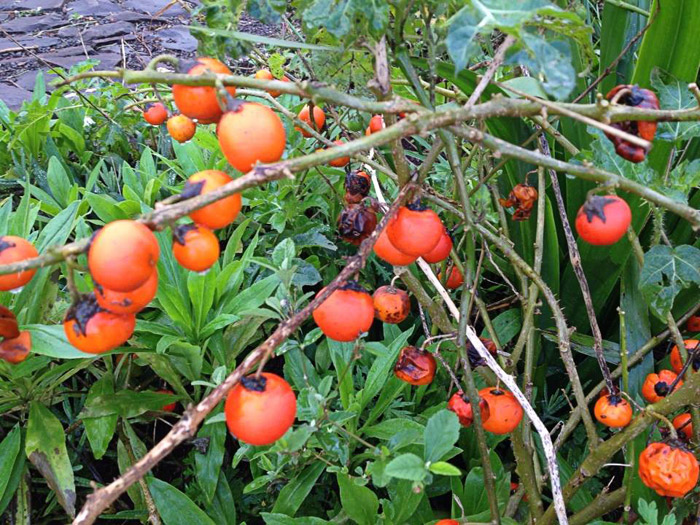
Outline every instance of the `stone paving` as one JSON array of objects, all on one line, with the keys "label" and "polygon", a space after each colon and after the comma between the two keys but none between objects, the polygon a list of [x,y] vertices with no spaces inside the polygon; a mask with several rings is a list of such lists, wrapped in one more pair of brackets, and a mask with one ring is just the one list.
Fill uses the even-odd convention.
[{"label": "stone paving", "polygon": [[[197,42],[186,27],[198,5],[198,0],[0,0],[0,97],[11,109],[17,109],[23,101],[31,97],[37,73],[57,66],[66,69],[89,58],[100,61],[99,69],[110,69],[123,66],[141,68],[154,56],[165,52],[188,58],[195,55]],[[240,30],[273,36],[280,31],[250,19],[242,19],[240,24],[249,26]]]}]

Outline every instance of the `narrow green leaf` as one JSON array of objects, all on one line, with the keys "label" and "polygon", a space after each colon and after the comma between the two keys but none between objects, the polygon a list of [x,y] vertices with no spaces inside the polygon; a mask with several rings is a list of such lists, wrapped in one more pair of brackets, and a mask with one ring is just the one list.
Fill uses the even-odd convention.
[{"label": "narrow green leaf", "polygon": [[297,476],[282,488],[272,510],[273,513],[284,514],[293,517],[301,506],[311,491],[318,479],[325,469],[326,465],[322,462],[316,462],[307,467]]},{"label": "narrow green leaf", "polygon": [[203,511],[186,495],[173,486],[156,478],[150,477],[147,480],[148,486],[159,513],[163,521],[164,525],[216,525],[212,519]]}]

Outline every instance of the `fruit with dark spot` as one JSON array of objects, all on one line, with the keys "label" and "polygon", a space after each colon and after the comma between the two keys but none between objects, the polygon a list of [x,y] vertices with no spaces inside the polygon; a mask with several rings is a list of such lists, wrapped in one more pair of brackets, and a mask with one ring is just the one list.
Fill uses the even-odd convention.
[{"label": "fruit with dark spot", "polygon": [[[648,109],[659,109],[659,102],[654,92],[635,85],[618,85],[606,94],[607,101],[616,98],[616,103],[634,107]],[[638,163],[644,160],[648,152],[647,148],[632,143],[623,138],[606,132],[606,137],[613,142],[617,154],[631,162]],[[657,127],[657,121],[622,121],[610,123],[612,127],[651,142],[654,138]]]},{"label": "fruit with dark spot", "polygon": [[345,241],[358,247],[363,240],[370,236],[376,227],[377,223],[377,218],[376,213],[373,209],[362,204],[351,204],[344,208],[338,218],[338,232],[340,237]]},{"label": "fruit with dark spot", "polygon": [[18,337],[20,332],[16,318],[13,312],[0,304],[0,338],[11,339]]},{"label": "fruit with dark spot", "polygon": [[370,329],[374,318],[374,308],[372,298],[357,282],[352,280],[334,291],[312,313],[314,320],[324,334],[335,341],[348,342],[357,339],[361,333],[366,332]]},{"label": "fruit with dark spot", "polygon": [[[650,373],[646,378],[642,386],[642,396],[650,403],[657,403],[672,392],[669,391],[671,384],[677,379],[677,374],[669,370],[661,370],[658,374],[654,373]],[[683,381],[680,379],[674,388],[674,392],[683,385]]]},{"label": "fruit with dark spot", "polygon": [[[219,229],[231,224],[236,218],[241,210],[242,204],[241,194],[236,193],[207,205],[190,213],[189,217],[196,223],[211,229]],[[189,198],[211,192],[233,181],[225,172],[214,170],[205,170],[190,176],[186,183],[182,193]]]},{"label": "fruit with dark spot", "polygon": [[677,416],[673,419],[672,423],[677,432],[682,436],[689,440],[693,438],[693,433],[692,418],[690,413],[682,413]]},{"label": "fruit with dark spot", "polygon": [[[471,367],[485,366],[486,362],[471,342],[472,341],[467,340],[467,353]],[[496,345],[493,340],[489,339],[490,338],[479,337],[479,339],[485,347],[490,354],[495,357],[497,354],[497,349]]]},{"label": "fruit with dark spot", "polygon": [[149,278],[144,284],[132,291],[128,292],[117,292],[103,287],[98,284],[95,288],[95,297],[100,307],[111,312],[119,314],[134,314],[145,308],[153,299],[156,295],[158,287],[158,275],[157,270],[154,270]]},{"label": "fruit with dark spot", "polygon": [[152,276],[159,258],[160,250],[158,242],[152,231],[142,223],[131,220],[118,220],[107,224],[97,232],[91,243],[88,255],[88,263],[90,272],[94,280],[105,288],[118,292],[130,292],[140,287]]},{"label": "fruit with dark spot", "polygon": [[[700,349],[697,348],[700,344],[700,340],[694,339],[688,339],[683,341],[687,353],[693,353],[694,356],[692,364],[692,369],[697,372],[700,368]],[[684,364],[681,354],[677,345],[674,345],[671,351],[670,358],[670,362],[673,369],[676,373],[680,373]]]},{"label": "fruit with dark spot", "polygon": [[173,255],[180,265],[189,270],[197,272],[203,272],[209,269],[218,260],[220,253],[219,241],[215,234],[209,229],[195,224],[188,224],[177,227],[173,234],[173,246],[172,244]]},{"label": "fruit with dark spot", "polygon": [[[473,424],[474,415],[469,398],[460,390],[452,396],[448,402],[447,409],[455,413],[458,417],[459,421],[462,426],[468,427]],[[490,408],[484,399],[480,397],[479,400],[479,408],[482,420],[482,424],[490,418]]]},{"label": "fruit with dark spot", "polygon": [[644,484],[662,496],[681,498],[690,492],[696,486],[700,472],[698,462],[694,455],[690,452],[679,442],[664,443],[656,442],[647,446],[639,456],[638,468],[639,476]]},{"label": "fruit with dark spot", "polygon": [[633,411],[629,403],[618,394],[608,394],[610,395],[599,397],[594,408],[594,413],[597,420],[601,423],[612,428],[622,428],[627,426],[631,422]]},{"label": "fruit with dark spot", "polygon": [[258,446],[267,445],[273,443],[283,436],[292,426],[296,416],[296,397],[289,384],[282,377],[269,373],[262,373],[259,379],[254,376],[243,378],[229,393],[226,400],[224,410],[228,429],[236,438],[245,443]]},{"label": "fruit with dark spot", "polygon": [[31,334],[27,331],[21,331],[15,338],[6,338],[0,342],[0,360],[3,360],[11,364],[17,364],[25,360],[31,351]]},{"label": "fruit with dark spot", "polygon": [[365,171],[352,171],[346,175],[345,182],[345,199],[348,204],[355,204],[360,203],[363,199],[369,195],[370,187],[370,177]]},{"label": "fruit with dark spot", "polygon": [[523,416],[523,409],[513,394],[500,388],[488,387],[479,391],[479,395],[487,404],[489,408],[489,418],[483,422],[484,429],[495,434],[506,434],[512,432],[519,424]]},{"label": "fruit with dark spot", "polygon": [[614,244],[624,236],[631,222],[631,211],[627,203],[622,199],[614,195],[608,196],[593,196],[579,209],[575,222],[576,229],[581,238],[590,244],[598,246],[605,246]]},{"label": "fruit with dark spot", "polygon": [[407,318],[410,312],[410,300],[407,292],[390,285],[385,285],[377,289],[373,295],[373,301],[376,318],[386,323],[392,324],[396,324],[400,323]]},{"label": "fruit with dark spot", "polygon": [[412,385],[417,386],[426,385],[432,382],[436,371],[436,361],[432,354],[414,346],[406,346],[401,350],[394,368],[394,372],[397,378]]},{"label": "fruit with dark spot", "polygon": [[136,320],[134,314],[116,314],[102,309],[97,303],[94,293],[83,297],[69,309],[64,320],[64,330],[69,343],[82,352],[93,354],[105,353],[122,345],[133,335]]},{"label": "fruit with dark spot", "polygon": [[499,199],[499,203],[505,207],[515,207],[516,209],[512,218],[516,221],[523,221],[529,219],[533,208],[538,198],[538,193],[535,188],[526,184],[517,184],[511,191],[507,199]]},{"label": "fruit with dark spot", "polygon": [[[20,237],[7,235],[0,237],[0,265],[16,263],[37,257],[39,255],[35,247],[28,241]],[[36,269],[31,269],[15,273],[0,275],[0,291],[7,291],[23,287],[29,282],[36,273]]]}]

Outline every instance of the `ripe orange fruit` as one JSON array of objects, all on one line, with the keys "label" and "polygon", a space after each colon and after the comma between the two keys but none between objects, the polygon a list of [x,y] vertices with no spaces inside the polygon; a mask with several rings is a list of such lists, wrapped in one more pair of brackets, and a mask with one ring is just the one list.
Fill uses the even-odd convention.
[{"label": "ripe orange fruit", "polygon": [[694,455],[678,443],[669,444],[658,442],[649,444],[639,456],[639,474],[642,481],[646,486],[654,490],[662,496],[682,498],[694,488],[697,483],[700,472],[698,462]]},{"label": "ripe orange fruit", "polygon": [[597,420],[601,423],[612,428],[622,428],[627,426],[631,422],[633,411],[629,403],[619,395],[617,394],[599,397],[594,408],[594,413]]},{"label": "ripe orange fruit", "polygon": [[[172,88],[173,97],[176,105],[181,113],[193,119],[213,121],[223,113],[217,99],[216,88],[211,86],[188,86],[175,84]],[[191,76],[199,76],[209,73],[230,75],[231,71],[228,67],[217,59],[202,57],[196,59],[195,65],[188,70],[187,74]],[[235,96],[237,89],[233,86],[225,88],[231,96]]]},{"label": "ripe orange fruit", "polygon": [[160,250],[157,239],[151,230],[143,224],[132,220],[118,220],[107,224],[97,232],[91,243],[88,255],[88,263],[91,275],[97,283],[110,290],[117,292],[131,292],[143,285],[153,274],[160,254]]},{"label": "ripe orange fruit", "polygon": [[[324,127],[326,119],[325,112],[318,106],[314,105],[313,113],[315,125],[315,128],[313,124],[312,125],[309,110],[309,105],[307,104],[299,111],[298,118],[307,124],[312,128],[320,132]],[[304,137],[312,137],[311,133],[299,127],[295,127],[296,130],[301,132]]]},{"label": "ripe orange fruit", "polygon": [[389,285],[389,286],[384,285],[377,289],[373,295],[373,303],[376,317],[383,322],[391,324],[397,324],[406,319],[410,312],[410,300],[407,292]]},{"label": "ripe orange fruit", "polygon": [[[290,82],[290,80],[285,76],[280,79],[275,78],[269,70],[265,69],[260,69],[262,70],[257,71],[254,78],[262,80],[279,80],[285,82]],[[282,94],[282,92],[278,90],[266,90],[272,97],[276,98]]]},{"label": "ripe orange fruit", "polygon": [[180,226],[176,228],[173,234],[173,255],[181,266],[192,271],[199,272],[203,272],[207,270],[218,260],[220,253],[220,248],[218,239],[214,233],[209,229],[198,225],[189,224]]},{"label": "ripe orange fruit", "polygon": [[[4,265],[18,262],[38,257],[38,252],[34,246],[28,241],[22,238],[8,235],[0,237],[0,264]],[[36,269],[33,269],[11,274],[0,275],[0,291],[7,291],[20,288],[27,284],[36,273]]]},{"label": "ripe orange fruit", "polygon": [[383,115],[374,115],[370,120],[368,129],[370,135],[385,128],[385,124],[384,120]]},{"label": "ripe orange fruit", "polygon": [[[670,385],[674,382],[677,377],[677,374],[669,370],[661,370],[658,374],[654,373],[650,373],[646,378],[642,386],[642,396],[650,403],[656,403],[660,401],[665,397],[670,394],[669,389]],[[683,385],[683,381],[681,380],[675,385],[674,392]]]},{"label": "ripe orange fruit", "polygon": [[[234,221],[240,212],[242,205],[242,199],[240,194],[234,194],[230,196],[212,203],[190,213],[189,217],[196,223],[211,229],[217,229],[225,227]],[[189,197],[208,193],[234,180],[224,172],[216,170],[205,170],[190,176],[182,192]]]},{"label": "ripe orange fruit", "polygon": [[[683,367],[684,363],[677,345],[674,345],[670,355],[670,362],[673,369],[676,373],[680,373]],[[696,349],[700,343],[700,340],[694,339],[683,340],[686,351],[690,353]],[[697,371],[700,367],[700,356],[696,356],[692,365],[692,370]]]},{"label": "ripe orange fruit", "polygon": [[406,254],[397,249],[390,241],[385,228],[379,236],[373,248],[374,252],[378,257],[394,266],[406,266],[414,262],[418,258],[415,256]]},{"label": "ripe orange fruit", "polygon": [[185,115],[177,115],[170,117],[167,121],[167,130],[173,139],[181,143],[187,142],[189,140],[194,136],[196,129],[196,125],[194,121]]},{"label": "ripe orange fruit", "polygon": [[523,409],[515,397],[512,393],[498,388],[488,387],[479,391],[479,395],[487,404],[489,408],[489,418],[482,423],[484,429],[495,434],[504,434],[512,432],[518,425],[522,419],[523,415]]},{"label": "ripe orange fruit", "polygon": [[136,319],[134,314],[116,314],[100,308],[94,295],[90,295],[84,297],[69,309],[64,320],[64,330],[69,343],[82,352],[94,354],[99,354],[107,352],[122,345],[130,338],[134,331]]},{"label": "ripe orange fruit", "polygon": [[351,280],[335,291],[319,306],[312,313],[314,320],[324,334],[335,341],[346,342],[355,340],[360,334],[369,330],[374,318],[374,309],[371,296],[355,281]]},{"label": "ripe orange fruit", "polygon": [[686,325],[687,330],[691,332],[700,332],[700,316],[696,315],[694,315],[689,318]]},{"label": "ripe orange fruit", "polygon": [[[350,156],[345,156],[343,157],[339,157],[329,161],[330,166],[341,168],[347,165],[350,161]],[[345,144],[345,142],[339,139],[334,141],[334,144],[341,146]]]},{"label": "ripe orange fruit", "polygon": [[25,360],[31,349],[31,334],[27,331],[21,331],[18,336],[10,339],[5,339],[0,342],[0,360],[3,360],[11,364],[17,364]]},{"label": "ripe orange fruit", "polygon": [[223,115],[217,127],[217,134],[222,152],[231,166],[241,172],[248,173],[257,162],[266,163],[277,162],[283,155],[286,144],[286,135],[283,124],[275,112],[269,107],[261,104],[250,102],[245,102],[237,105],[235,109],[227,112]]},{"label": "ripe orange fruit", "polygon": [[624,236],[631,222],[631,211],[626,201],[614,195],[607,196],[593,196],[579,209],[575,222],[576,229],[581,238],[588,243],[597,246],[605,246],[614,244]]},{"label": "ripe orange fruit", "polygon": [[228,429],[239,440],[249,444],[259,446],[271,444],[281,438],[293,424],[296,416],[296,397],[288,382],[281,377],[270,373],[262,373],[259,380],[252,376],[244,378],[234,386],[227,397],[224,410]]},{"label": "ripe orange fruit", "polygon": [[[172,412],[176,409],[177,405],[177,401],[164,405],[161,409],[162,411],[167,412]],[[163,389],[155,391],[158,393],[172,395],[174,395],[174,392],[170,390],[164,389]]]},{"label": "ripe orange fruit", "polygon": [[156,126],[161,124],[166,121],[168,113],[166,108],[161,102],[153,104],[148,104],[143,114],[144,118],[148,123]]},{"label": "ripe orange fruit", "polygon": [[408,255],[422,256],[431,252],[437,245],[444,233],[444,227],[439,217],[433,210],[423,207],[418,204],[400,207],[397,213],[388,224],[386,230],[391,243],[400,251]]},{"label": "ripe orange fruit", "polygon": [[435,247],[429,252],[423,255],[424,260],[429,263],[439,263],[449,257],[453,244],[452,238],[445,228],[443,234]]},{"label": "ripe orange fruit", "polygon": [[110,290],[99,285],[95,286],[95,297],[100,307],[108,311],[119,314],[134,314],[142,310],[152,301],[156,294],[158,287],[158,272],[154,269],[151,275],[144,284],[132,291],[128,292],[118,292]]},{"label": "ripe orange fruit", "polygon": [[685,436],[686,439],[692,439],[693,433],[692,418],[690,413],[684,413],[680,414],[674,418],[672,423],[675,429],[680,433]]},{"label": "ripe orange fruit", "polygon": [[[464,282],[463,275],[457,266],[452,266],[450,273],[445,284],[446,288],[451,289],[456,289],[462,286]],[[439,273],[437,277],[442,283],[442,273]]]}]

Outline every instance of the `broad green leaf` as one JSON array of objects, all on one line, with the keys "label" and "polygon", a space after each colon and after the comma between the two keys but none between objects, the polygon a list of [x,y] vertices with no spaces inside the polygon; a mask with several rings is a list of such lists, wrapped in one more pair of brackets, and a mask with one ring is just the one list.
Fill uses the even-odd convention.
[{"label": "broad green leaf", "polygon": [[353,521],[359,525],[374,525],[377,520],[377,516],[379,505],[378,497],[369,488],[356,484],[347,474],[337,473],[337,480],[340,490],[341,505],[346,513]]},{"label": "broad green leaf", "polygon": [[163,406],[178,400],[178,396],[169,394],[165,394],[152,391],[143,391],[139,392],[128,390],[123,390],[110,394],[103,394],[95,395],[85,406],[80,414],[80,418],[92,418],[116,415],[126,418],[131,418],[136,417],[146,412],[161,410]]},{"label": "broad green leaf", "polygon": [[386,467],[385,471],[387,475],[396,478],[417,481],[422,481],[427,476],[428,471],[423,460],[414,454],[408,453],[394,458]]},{"label": "broad green leaf", "polygon": [[218,481],[214,498],[211,504],[206,510],[209,515],[217,525],[238,525],[236,513],[235,501],[226,477],[222,470],[219,474]]},{"label": "broad green leaf", "polygon": [[25,452],[29,460],[41,474],[55,494],[58,501],[70,517],[74,517],[76,496],[73,471],[67,451],[64,430],[60,422],[52,412],[43,404],[36,402],[31,402],[30,406],[25,448]]},{"label": "broad green leaf", "polygon": [[700,249],[689,245],[684,245],[674,248],[664,245],[657,245],[646,253],[640,279],[640,288],[651,309],[660,319],[665,320],[667,313],[671,311],[675,298],[680,291],[693,285],[700,285]]},{"label": "broad green leaf", "polygon": [[338,39],[343,39],[356,36],[366,30],[376,35],[381,34],[386,28],[389,18],[389,4],[381,0],[313,0],[311,4],[305,9],[302,16],[305,24],[312,28],[318,29],[322,28]]},{"label": "broad green leaf", "polygon": [[325,469],[326,465],[322,462],[315,462],[304,469],[302,472],[283,487],[278,496],[272,511],[274,513],[284,514],[293,517],[299,509],[313,488],[318,479]]},{"label": "broad green leaf", "polygon": [[110,197],[102,194],[88,193],[86,198],[95,213],[105,224],[116,220],[127,219],[130,217],[118,206],[116,201]]},{"label": "broad green leaf", "polygon": [[433,463],[429,466],[429,470],[433,473],[440,475],[449,476],[460,476],[461,472],[458,468],[446,462],[438,461],[439,462]]},{"label": "broad green leaf", "polygon": [[[115,434],[118,417],[116,414],[94,418],[87,418],[83,417],[83,422],[90,445],[95,459],[99,459],[103,457],[111,440]],[[86,406],[90,406],[94,401],[97,396],[104,395],[108,396],[114,394],[113,375],[106,373],[98,381],[94,383],[88,392],[86,400]]]},{"label": "broad green leaf", "polygon": [[[512,308],[503,312],[494,318],[492,320],[492,324],[501,345],[506,345],[520,332],[522,323],[522,314],[520,309]],[[490,338],[489,331],[485,328],[481,335],[483,337]]]},{"label": "broad green leaf", "polygon": [[426,425],[424,437],[424,458],[426,462],[432,463],[440,461],[453,447],[459,437],[460,424],[456,415],[454,412],[443,409],[430,417]]},{"label": "broad green leaf", "polygon": [[366,428],[362,431],[367,436],[383,440],[388,440],[392,438],[395,433],[410,430],[422,436],[425,430],[425,427],[416,421],[409,419],[397,419],[387,419],[375,425]]},{"label": "broad green leaf", "polygon": [[282,514],[266,513],[260,513],[266,525],[326,525],[331,523],[331,522],[315,517],[307,517],[293,518]]},{"label": "broad green leaf", "polygon": [[203,511],[185,494],[173,486],[163,481],[153,477],[147,477],[147,484],[159,513],[163,521],[164,525],[191,525],[196,523],[198,525],[216,525],[212,519]]},{"label": "broad green leaf", "polygon": [[[660,107],[667,110],[678,110],[691,109],[697,106],[697,101],[690,90],[688,88],[687,83],[683,83],[667,74],[668,78],[664,79],[662,73],[659,69],[653,69],[651,77],[651,83],[658,97]],[[660,122],[658,128],[655,138],[668,141],[683,141],[695,137],[700,136],[700,122],[694,122]]]},{"label": "broad green leaf", "polygon": [[96,356],[79,351],[68,342],[62,325],[27,325],[22,328],[31,333],[32,341],[32,353],[43,355],[60,359],[94,359]]}]

